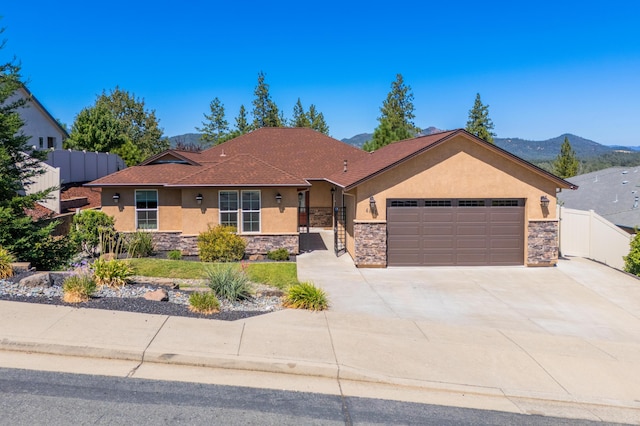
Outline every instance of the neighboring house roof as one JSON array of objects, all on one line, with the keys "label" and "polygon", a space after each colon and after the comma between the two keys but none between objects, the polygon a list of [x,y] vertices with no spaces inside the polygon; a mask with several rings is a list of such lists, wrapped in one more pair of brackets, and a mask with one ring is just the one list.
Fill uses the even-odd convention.
[{"label": "neighboring house roof", "polygon": [[614,167],[572,177],[571,180],[580,186],[580,190],[560,193],[558,197],[565,207],[580,210],[593,210],[597,213],[616,225],[627,228],[640,227],[640,166],[634,167]]},{"label": "neighboring house roof", "polygon": [[372,178],[381,174],[455,137],[461,135],[529,169],[535,173],[543,176],[553,181],[561,188],[576,189],[575,185],[548,172],[506,151],[473,135],[462,129],[452,130],[395,142],[379,149],[367,155],[366,159],[353,164],[349,164],[346,171],[336,172],[329,176],[328,180],[349,190]]}]

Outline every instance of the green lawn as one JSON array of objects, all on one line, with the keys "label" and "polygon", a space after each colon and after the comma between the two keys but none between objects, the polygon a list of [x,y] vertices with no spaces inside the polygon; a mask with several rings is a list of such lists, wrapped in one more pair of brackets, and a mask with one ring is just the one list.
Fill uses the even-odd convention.
[{"label": "green lawn", "polygon": [[[204,279],[206,276],[206,268],[210,263],[192,261],[146,258],[133,258],[128,260],[134,269],[136,275],[152,277],[176,278],[189,279]],[[291,262],[266,262],[262,263],[248,263],[247,274],[251,281],[270,285],[283,289],[293,284],[298,283],[297,276],[297,267],[295,263]]]}]

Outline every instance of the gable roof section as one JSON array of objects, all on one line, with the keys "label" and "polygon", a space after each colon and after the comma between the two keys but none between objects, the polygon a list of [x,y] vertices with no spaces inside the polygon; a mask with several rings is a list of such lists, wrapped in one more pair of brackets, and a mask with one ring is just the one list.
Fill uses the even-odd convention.
[{"label": "gable roof section", "polygon": [[342,169],[343,161],[354,162],[367,158],[367,153],[355,147],[308,128],[262,128],[202,151],[198,158],[198,162],[217,161],[224,156],[230,157],[235,155],[248,154],[265,162],[275,166],[290,174],[309,180],[324,179],[338,170]]},{"label": "gable roof section", "polygon": [[188,156],[184,156],[185,152],[169,149],[150,157],[138,165],[144,166],[151,164],[173,163],[180,164],[201,165],[192,159],[194,158]]},{"label": "gable roof section", "polygon": [[33,103],[37,109],[41,111],[44,115],[53,125],[57,127],[65,138],[69,138],[69,135],[65,128],[61,126],[61,125],[42,104],[31,92],[23,83],[21,89],[26,100]]},{"label": "gable roof section", "polygon": [[577,189],[576,186],[504,150],[473,135],[462,129],[447,131],[395,142],[369,154],[367,158],[347,167],[347,171],[333,173],[327,180],[348,190],[352,189],[366,181],[375,177],[457,136],[463,136],[477,143],[494,152],[515,162],[537,174],[555,182],[561,188]]}]

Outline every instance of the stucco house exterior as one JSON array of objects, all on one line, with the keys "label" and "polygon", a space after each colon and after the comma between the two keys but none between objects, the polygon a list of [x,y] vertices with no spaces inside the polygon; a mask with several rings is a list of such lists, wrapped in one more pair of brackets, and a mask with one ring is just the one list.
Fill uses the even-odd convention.
[{"label": "stucco house exterior", "polygon": [[358,267],[438,265],[554,265],[558,255],[556,192],[562,189],[576,188],[572,184],[462,130],[448,131],[397,142],[371,154],[309,129],[295,128],[262,128],[201,152],[169,150],[148,159],[140,165],[116,172],[86,185],[102,188],[102,210],[115,218],[116,230],[130,233],[140,229],[153,231],[158,249],[180,249],[186,253],[197,253],[196,237],[211,225],[224,224],[235,226],[248,243],[247,253],[262,253],[283,247],[294,253],[298,253],[301,236],[311,227],[334,227],[337,254],[348,252]]}]

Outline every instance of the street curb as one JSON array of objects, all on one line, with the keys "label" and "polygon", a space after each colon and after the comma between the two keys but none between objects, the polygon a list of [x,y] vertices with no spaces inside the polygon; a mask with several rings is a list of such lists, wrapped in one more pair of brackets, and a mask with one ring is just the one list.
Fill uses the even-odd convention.
[{"label": "street curb", "polygon": [[347,366],[298,360],[286,360],[271,358],[251,357],[220,354],[195,354],[187,355],[119,349],[114,349],[12,340],[5,338],[0,341],[0,351],[10,351],[128,361],[144,363],[200,367],[244,371],[251,371],[327,378],[337,380],[395,386],[404,388],[462,395],[474,395],[489,398],[527,400],[545,403],[560,403],[584,409],[589,406],[604,407],[640,411],[640,402],[631,401],[609,400],[541,393],[450,383],[438,382],[392,377]]}]

